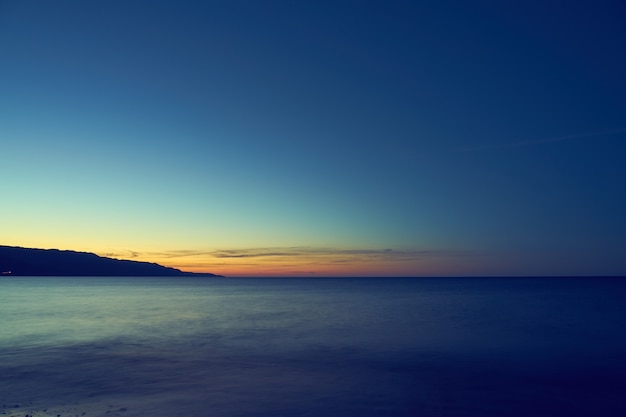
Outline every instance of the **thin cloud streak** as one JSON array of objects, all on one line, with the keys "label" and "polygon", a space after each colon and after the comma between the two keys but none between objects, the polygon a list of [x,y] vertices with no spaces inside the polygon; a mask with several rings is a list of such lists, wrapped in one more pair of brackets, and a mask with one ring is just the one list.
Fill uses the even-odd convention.
[{"label": "thin cloud streak", "polygon": [[403,250],[381,249],[343,249],[327,248],[305,247],[290,247],[286,248],[257,248],[233,250],[217,250],[209,253],[214,257],[219,258],[266,258],[270,257],[289,258],[334,258],[335,262],[341,259],[348,260],[356,258],[361,260],[368,259],[372,260],[379,259],[383,259],[399,261],[404,260],[417,260],[428,256],[451,255],[450,251],[426,250]]},{"label": "thin cloud streak", "polygon": [[296,247],[279,247],[232,249],[202,250],[177,250],[157,252],[143,252],[127,250],[126,253],[107,253],[102,255],[119,258],[157,258],[168,259],[198,257],[221,259],[264,258],[280,258],[284,259],[295,258],[315,258],[319,259],[328,258],[335,258],[335,263],[340,259],[349,259],[354,258],[375,260],[380,259],[394,260],[398,261],[405,260],[417,260],[429,257],[443,257],[468,255],[468,252],[444,250],[417,250],[369,249],[345,249],[298,246]]},{"label": "thin cloud streak", "polygon": [[626,128],[620,128],[606,131],[590,132],[556,137],[552,137],[539,139],[522,141],[511,142],[500,144],[491,144],[463,147],[459,147],[454,149],[455,152],[467,152],[498,149],[514,148],[539,145],[557,142],[568,141],[578,139],[587,139],[591,138],[612,136],[626,133]]},{"label": "thin cloud streak", "polygon": [[192,249],[164,251],[147,251],[143,252],[129,251],[122,255],[118,254],[119,259],[128,259],[131,255],[136,260],[152,262],[188,271],[217,273],[229,276],[304,276],[314,274],[320,276],[347,276],[384,275],[393,274],[414,276],[420,271],[433,271],[433,265],[452,265],[474,259],[481,254],[470,251],[431,249],[408,249],[394,250],[389,248],[375,249],[362,249],[323,247],[294,246],[292,247],[255,247],[236,249],[224,249],[196,250]]}]

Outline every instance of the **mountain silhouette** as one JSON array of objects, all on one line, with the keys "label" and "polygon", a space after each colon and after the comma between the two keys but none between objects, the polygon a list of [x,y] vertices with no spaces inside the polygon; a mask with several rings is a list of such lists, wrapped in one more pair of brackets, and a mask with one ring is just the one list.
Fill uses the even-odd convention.
[{"label": "mountain silhouette", "polygon": [[93,253],[53,249],[40,249],[6,246],[0,245],[0,272],[5,276],[123,276],[188,277],[192,276],[221,277],[215,274],[186,272],[154,263],[115,259],[99,256]]}]

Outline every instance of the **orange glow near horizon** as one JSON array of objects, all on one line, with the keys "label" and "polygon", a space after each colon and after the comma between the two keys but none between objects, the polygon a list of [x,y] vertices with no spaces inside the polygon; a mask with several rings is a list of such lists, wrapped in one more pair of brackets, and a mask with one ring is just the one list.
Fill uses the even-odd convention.
[{"label": "orange glow near horizon", "polygon": [[124,254],[98,253],[102,256],[156,263],[189,272],[218,274],[230,277],[292,277],[375,276],[412,276],[436,273],[428,262],[408,256],[404,253],[394,253],[388,250],[339,250],[304,248],[268,248],[260,249],[231,250],[207,252],[175,251],[159,253],[145,253],[133,252]]},{"label": "orange glow near horizon", "polygon": [[[423,253],[411,251],[371,250],[337,250],[304,247],[300,248],[272,248],[211,251],[176,251],[157,253],[143,253],[133,252],[131,256],[113,256],[120,259],[128,259],[155,263],[189,272],[210,273],[232,277],[387,277],[393,276],[400,277],[431,276],[472,275],[476,270],[476,260],[466,257],[435,253]],[[101,256],[112,256],[102,252]]]},{"label": "orange glow near horizon", "polygon": [[[46,247],[47,245],[27,245],[20,242],[6,242],[11,246],[86,252],[109,258],[153,263],[187,272],[216,274],[228,277],[425,277],[448,276],[507,276],[512,266],[520,270],[520,264],[512,255],[503,253],[491,256],[460,250],[407,249],[377,249],[365,248],[301,246],[230,248],[224,249],[166,249],[157,246],[118,250],[108,248],[84,246],[62,247]],[[529,275],[536,275],[533,270],[529,270]],[[532,266],[532,261],[524,263]]]},{"label": "orange glow near horizon", "polygon": [[[502,274],[506,261],[495,262],[492,258],[488,267],[484,257],[471,256],[461,251],[401,249],[397,250],[387,249],[350,248],[299,246],[213,249],[165,249],[157,247],[145,247],[134,249],[116,250],[109,248],[77,247],[45,247],[48,245],[37,245],[42,249],[53,249],[91,252],[101,256],[110,258],[153,263],[187,272],[219,274],[228,277],[387,277],[454,276],[489,275]],[[30,245],[14,244],[13,246],[34,247]]]}]

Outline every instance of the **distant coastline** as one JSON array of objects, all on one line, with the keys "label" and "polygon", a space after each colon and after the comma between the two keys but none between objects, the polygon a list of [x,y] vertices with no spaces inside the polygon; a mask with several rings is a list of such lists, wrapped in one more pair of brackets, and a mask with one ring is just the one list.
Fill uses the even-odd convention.
[{"label": "distant coastline", "polygon": [[175,268],[167,267],[154,263],[115,259],[101,256],[88,252],[82,252],[67,250],[29,248],[0,245],[0,272],[2,277],[23,276],[111,276],[146,277],[150,276],[161,277],[223,277],[218,274],[185,272]]}]

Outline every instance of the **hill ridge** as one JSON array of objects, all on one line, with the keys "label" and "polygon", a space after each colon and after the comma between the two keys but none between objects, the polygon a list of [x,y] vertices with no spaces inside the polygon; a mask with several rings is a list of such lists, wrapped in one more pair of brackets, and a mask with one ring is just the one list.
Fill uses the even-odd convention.
[{"label": "hill ridge", "polygon": [[217,277],[222,276],[210,273],[200,273],[186,272],[175,268],[163,266],[157,263],[118,259],[101,256],[91,252],[83,252],[71,250],[30,248],[0,245],[0,274],[7,276],[130,276],[188,277],[192,276]]}]

